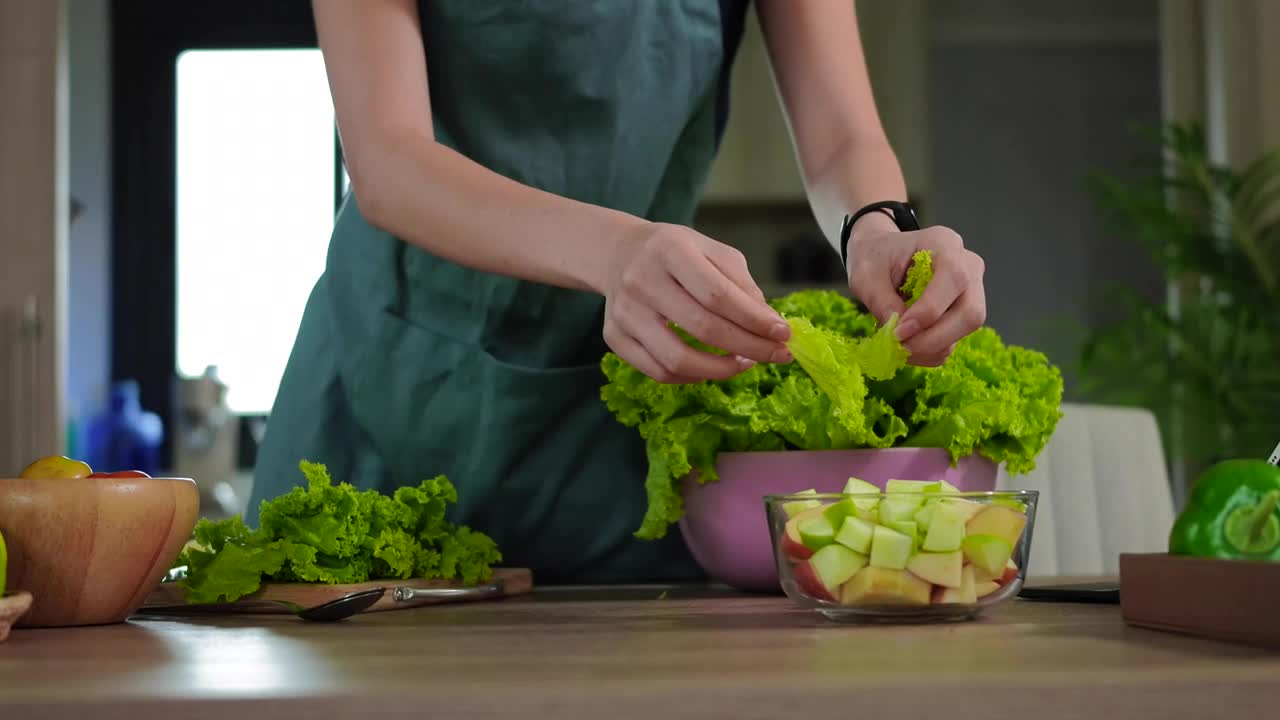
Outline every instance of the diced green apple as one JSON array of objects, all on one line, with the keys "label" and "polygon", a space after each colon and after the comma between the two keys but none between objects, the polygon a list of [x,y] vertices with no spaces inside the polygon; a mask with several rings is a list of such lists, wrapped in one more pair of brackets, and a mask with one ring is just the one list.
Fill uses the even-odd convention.
[{"label": "diced green apple", "polygon": [[988,505],[966,522],[966,531],[967,535],[992,535],[1003,539],[1011,546],[1017,545],[1026,523],[1026,516],[1022,513],[1001,505]]},{"label": "diced green apple", "polygon": [[837,529],[841,527],[846,517],[852,516],[857,514],[857,508],[852,499],[848,498],[844,498],[824,508],[823,513],[825,517],[829,520],[833,527]]},{"label": "diced green apple", "polygon": [[1025,514],[1027,508],[1025,504],[1012,498],[1002,497],[995,497],[990,500],[991,504],[1004,506],[1014,510],[1017,512]]},{"label": "diced green apple", "polygon": [[927,481],[911,480],[891,479],[887,481],[885,488],[886,493],[932,493],[941,491],[941,485],[940,481]]},{"label": "diced green apple", "polygon": [[999,572],[989,572],[983,569],[975,567],[975,580],[980,583],[993,581],[1003,585],[1016,578],[1018,571],[1018,565],[1010,558],[1005,565]]},{"label": "diced green apple", "polygon": [[952,552],[936,553],[924,552],[918,553],[911,557],[905,569],[923,580],[935,585],[958,589],[962,587],[962,570],[964,565],[962,552],[957,550]]},{"label": "diced green apple", "polygon": [[846,483],[843,492],[847,495],[861,495],[865,496],[850,498],[859,511],[859,516],[869,520],[874,520],[866,515],[877,509],[880,499],[881,489],[872,483],[851,476]]},{"label": "diced green apple", "polygon": [[989,574],[1000,574],[1012,555],[1013,547],[1002,538],[994,535],[967,535],[962,542],[962,548],[965,558],[973,565]]},{"label": "diced green apple", "polygon": [[829,520],[823,515],[818,515],[801,520],[798,524],[797,528],[803,545],[811,550],[816,551],[834,542],[835,529]]},{"label": "diced green apple", "polygon": [[930,601],[931,587],[929,583],[904,570],[869,566],[861,570],[841,588],[840,603],[849,606],[864,605],[928,605]]},{"label": "diced green apple", "polygon": [[921,546],[923,550],[930,552],[948,552],[960,549],[962,541],[966,533],[966,517],[963,510],[959,507],[948,503],[940,503],[933,506],[930,522],[927,533]]},{"label": "diced green apple", "polygon": [[959,494],[961,491],[957,488],[944,480],[938,481],[939,487],[936,492],[943,494]]},{"label": "diced green apple", "polygon": [[941,587],[933,588],[932,602],[936,604],[974,604],[977,600],[974,566],[970,565],[964,565],[961,571],[961,582],[959,588]]},{"label": "diced green apple", "polygon": [[898,496],[888,496],[880,503],[879,512],[879,521],[885,524],[904,521],[914,521],[914,515],[921,505],[920,499]]},{"label": "diced green apple", "polygon": [[927,501],[914,515],[913,519],[922,532],[927,532],[931,524],[934,511],[938,504],[936,500]]},{"label": "diced green apple", "polygon": [[[810,509],[820,507],[821,503],[816,499],[791,500],[783,503],[782,507],[788,518],[794,517],[801,512]],[[817,496],[817,491],[813,488],[793,493],[793,496]]]},{"label": "diced green apple", "polygon": [[912,538],[912,552],[914,553],[920,549],[920,536],[917,524],[913,521],[894,521],[896,522],[886,523],[886,526]]},{"label": "diced green apple", "polygon": [[874,535],[875,525],[858,517],[846,517],[835,537],[835,541],[856,552],[866,554],[870,553]]},{"label": "diced green apple", "polygon": [[983,503],[963,498],[940,498],[938,503],[952,506],[960,510],[964,515],[966,523],[977,514],[989,506]]},{"label": "diced green apple", "polygon": [[913,550],[914,541],[912,537],[883,525],[876,525],[874,531],[870,559],[870,565],[881,568],[904,570]]},{"label": "diced green apple", "polygon": [[813,567],[818,578],[833,596],[838,593],[838,588],[850,579],[860,570],[868,564],[868,557],[864,554],[856,552],[840,544],[831,544],[814,553],[809,562]]}]

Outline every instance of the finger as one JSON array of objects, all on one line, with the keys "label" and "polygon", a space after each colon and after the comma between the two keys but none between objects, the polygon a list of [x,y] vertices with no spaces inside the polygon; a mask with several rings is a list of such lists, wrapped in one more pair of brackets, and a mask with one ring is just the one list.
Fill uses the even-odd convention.
[{"label": "finger", "polygon": [[981,282],[962,293],[955,303],[935,324],[906,341],[904,345],[913,356],[930,357],[948,354],[955,343],[983,325],[986,317],[985,294]]},{"label": "finger", "polygon": [[968,288],[971,282],[966,266],[958,256],[952,254],[938,252],[935,273],[918,300],[902,314],[897,334],[903,342],[934,326]]},{"label": "finger", "polygon": [[646,350],[644,346],[627,333],[619,332],[609,339],[609,346],[621,357],[641,372],[658,382],[668,384],[685,384],[695,382],[693,378],[684,377],[671,373]]},{"label": "finger", "polygon": [[947,350],[940,354],[920,355],[911,355],[908,360],[909,364],[920,367],[937,367],[943,365],[953,352],[955,346],[951,346]]},{"label": "finger", "polygon": [[850,290],[867,308],[880,324],[886,323],[895,312],[901,318],[906,308],[897,290],[902,275],[910,259],[910,247],[903,252],[893,252],[891,248],[885,247],[860,255],[856,260],[850,275]]},{"label": "finger", "polygon": [[701,380],[720,380],[732,377],[751,367],[753,363],[749,360],[733,356],[722,356],[697,350],[690,346],[668,327],[666,318],[651,310],[646,309],[641,322],[631,334],[670,375]]},{"label": "finger", "polygon": [[716,248],[711,257],[712,263],[731,280],[749,295],[762,302],[766,301],[764,293],[751,276],[744,255],[737,249],[727,245],[716,243]]},{"label": "finger", "polygon": [[709,311],[701,305],[678,284],[652,299],[655,308],[661,315],[673,319],[679,326],[699,340],[712,346],[733,354],[759,362],[774,363],[786,363],[791,361],[791,355],[784,344],[749,333],[733,323]]},{"label": "finger", "polygon": [[760,299],[753,298],[721,271],[704,255],[699,252],[693,252],[676,259],[669,265],[671,274],[696,302],[711,312],[737,325],[742,329],[763,339],[784,342],[790,338],[790,327],[773,309]]}]

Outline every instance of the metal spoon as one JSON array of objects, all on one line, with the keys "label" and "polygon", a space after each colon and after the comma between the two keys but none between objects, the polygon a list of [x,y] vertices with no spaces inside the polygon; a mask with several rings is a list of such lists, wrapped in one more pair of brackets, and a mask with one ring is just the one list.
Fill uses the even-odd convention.
[{"label": "metal spoon", "polygon": [[219,613],[231,610],[242,611],[255,605],[282,606],[301,619],[316,622],[332,622],[341,620],[364,611],[378,602],[386,592],[386,588],[380,587],[348,594],[331,601],[305,608],[293,602],[284,600],[258,600],[247,602],[239,602],[232,605],[218,604],[164,605],[143,606],[137,612],[151,614],[164,614]]}]

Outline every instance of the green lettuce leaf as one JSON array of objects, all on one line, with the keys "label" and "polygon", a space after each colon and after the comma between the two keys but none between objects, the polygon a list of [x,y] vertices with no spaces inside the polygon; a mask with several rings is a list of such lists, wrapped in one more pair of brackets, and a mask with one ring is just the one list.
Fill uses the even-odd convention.
[{"label": "green lettuce leaf", "polygon": [[359,583],[382,578],[438,578],[472,584],[487,579],[502,556],[491,538],[464,526],[455,526],[446,520],[447,504],[457,500],[457,490],[444,475],[423,481],[417,486],[399,487],[391,497],[372,490],[361,491],[346,482],[335,484],[324,465],[303,461],[299,465],[307,484],[261,504],[259,530],[250,530],[239,517],[219,521],[201,520],[194,529],[194,544],[183,551],[175,564],[187,566],[186,577],[179,581],[188,603],[230,602],[259,590],[263,582]]},{"label": "green lettuce leaf", "polygon": [[932,250],[920,250],[913,254],[912,261],[900,290],[900,294],[904,297],[904,303],[908,307],[914,304],[923,293],[925,288],[932,278],[933,274],[932,259]]}]

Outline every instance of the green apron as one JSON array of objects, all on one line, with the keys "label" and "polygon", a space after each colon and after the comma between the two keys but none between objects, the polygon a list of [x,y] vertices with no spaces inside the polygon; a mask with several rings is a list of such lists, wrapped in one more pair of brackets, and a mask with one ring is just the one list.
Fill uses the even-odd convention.
[{"label": "green apron", "polygon": [[[659,542],[634,539],[645,508],[645,454],[636,432],[617,423],[600,401],[603,305],[601,296],[474,271],[425,252],[369,225],[349,196],[338,213],[325,270],[309,299],[259,454],[246,522],[256,525],[258,504],[304,481],[296,466],[304,458],[327,464],[334,478],[385,492],[443,472],[457,485],[460,497],[450,517],[494,537],[508,566],[531,567],[541,582],[634,582],[702,578],[676,530]],[[545,191],[663,222],[689,224],[724,127],[728,70],[742,30],[746,0],[433,0],[420,2],[436,139],[495,172]],[[522,242],[519,226],[510,227],[510,243]]]}]

